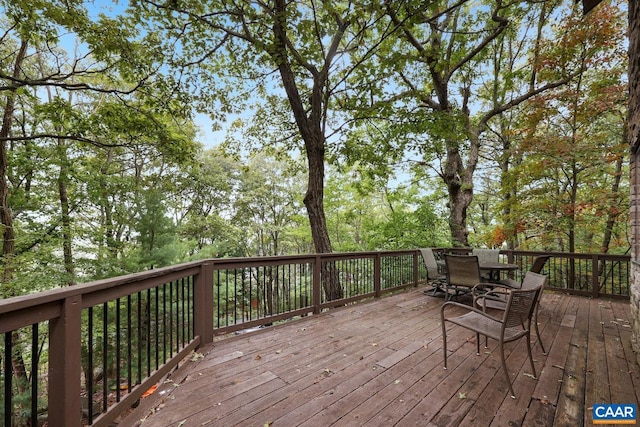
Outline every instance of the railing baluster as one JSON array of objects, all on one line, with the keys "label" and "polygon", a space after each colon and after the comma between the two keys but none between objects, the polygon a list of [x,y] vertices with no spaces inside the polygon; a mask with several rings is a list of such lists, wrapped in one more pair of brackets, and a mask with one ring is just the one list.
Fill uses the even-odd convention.
[{"label": "railing baluster", "polygon": [[169,354],[171,357],[174,353],[173,354],[174,322],[173,297],[173,282],[170,282],[169,285]]},{"label": "railing baluster", "polygon": [[137,380],[136,384],[140,384],[142,381],[142,331],[142,318],[141,320],[142,312],[142,303],[141,292],[138,292],[136,302],[137,307],[136,320],[136,324],[137,332],[135,346],[137,350]]},{"label": "railing baluster", "polygon": [[166,299],[167,295],[166,288],[166,284],[167,283],[163,284],[163,360],[167,360],[167,314]]},{"label": "railing baluster", "polygon": [[85,379],[87,390],[87,406],[88,418],[90,425],[93,421],[93,395],[94,391],[93,386],[94,369],[93,360],[93,353],[94,345],[93,341],[94,337],[93,332],[93,307],[89,307],[87,311],[88,315],[88,322],[87,355],[87,368],[88,378]]},{"label": "railing baluster", "polygon": [[160,337],[159,330],[159,287],[154,287],[154,300],[155,304],[154,311],[155,320],[154,325],[155,325],[154,329],[155,333],[155,362],[156,370],[160,366],[159,359],[159,352],[160,347],[159,338]]},{"label": "railing baluster", "polygon": [[12,397],[13,396],[12,389],[12,375],[13,377],[12,368],[12,332],[6,332],[4,335],[5,352],[4,350],[4,426],[12,426],[12,410],[13,406]]},{"label": "railing baluster", "polygon": [[127,294],[127,379],[128,391],[131,392],[133,384],[132,361],[132,356],[133,358],[132,349],[132,296]]},{"label": "railing baluster", "polygon": [[120,300],[118,297],[116,300],[116,314],[115,312],[116,318],[116,362],[115,366],[116,370],[115,374],[116,382],[116,402],[120,402],[121,390],[120,384],[121,374],[121,330],[120,326],[121,320],[120,304]]},{"label": "railing baluster", "polygon": [[107,353],[108,345],[108,303],[105,302],[103,305],[103,352],[102,350],[103,357],[103,361],[102,365],[103,371],[103,381],[102,412],[106,411],[108,407],[108,391],[109,383],[108,360],[108,351]]},{"label": "railing baluster", "polygon": [[146,295],[146,299],[145,303],[146,307],[145,324],[146,329],[145,333],[146,347],[146,358],[147,376],[150,376],[152,371],[151,366],[151,290],[147,288]]},{"label": "railing baluster", "polygon": [[37,417],[38,419],[38,365],[40,353],[39,350],[39,325],[36,323],[32,325],[31,364],[31,426],[38,426]]}]

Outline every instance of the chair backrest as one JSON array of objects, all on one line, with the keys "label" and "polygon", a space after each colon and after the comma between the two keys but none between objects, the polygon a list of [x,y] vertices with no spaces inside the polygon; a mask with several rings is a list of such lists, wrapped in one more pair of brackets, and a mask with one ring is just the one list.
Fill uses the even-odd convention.
[{"label": "chair backrest", "polygon": [[527,272],[523,281],[521,289],[515,289],[510,291],[503,319],[503,326],[506,328],[524,325],[530,320],[537,302],[540,296],[542,291],[548,280],[547,276],[532,272]]},{"label": "chair backrest", "polygon": [[530,271],[525,274],[525,276],[523,280],[521,289],[530,289],[538,287],[544,288],[548,281],[548,276]]},{"label": "chair backrest", "polygon": [[[524,277],[528,287],[524,289],[524,280],[522,289],[513,289],[509,292],[509,296],[507,300],[507,304],[502,321],[503,328],[509,328],[520,327],[524,325],[529,328],[531,324],[530,322],[537,302],[543,287],[547,280],[547,276],[542,276],[542,280],[534,277],[528,280]],[[527,277],[531,274],[539,275],[536,273],[527,272]]]},{"label": "chair backrest", "polygon": [[427,279],[430,280],[436,279],[438,275],[438,267],[436,259],[431,248],[421,248],[420,251],[426,266],[427,272]]},{"label": "chair backrest", "polygon": [[447,279],[448,284],[452,286],[463,286],[472,287],[482,282],[480,274],[479,262],[477,256],[445,254],[445,258]]},{"label": "chair backrest", "polygon": [[536,256],[533,261],[533,263],[529,271],[537,273],[540,273],[542,270],[547,261],[551,256],[549,255],[539,255],[541,256]]},{"label": "chair backrest", "polygon": [[477,256],[480,264],[487,263],[495,263],[499,262],[499,257],[500,251],[497,249],[490,249],[474,248],[471,254]]}]

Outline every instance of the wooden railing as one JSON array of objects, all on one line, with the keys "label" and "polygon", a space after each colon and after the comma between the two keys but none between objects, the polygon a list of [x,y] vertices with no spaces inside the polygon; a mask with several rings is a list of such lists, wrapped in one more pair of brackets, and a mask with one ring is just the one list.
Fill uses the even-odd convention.
[{"label": "wooden railing", "polygon": [[[536,255],[551,255],[542,272],[550,278],[547,289],[596,298],[604,297],[628,299],[630,294],[630,255],[620,255],[588,253],[582,254],[574,253],[527,251],[501,250],[501,257],[504,261],[517,264],[521,273],[526,272],[531,266]],[[438,248],[435,252],[441,256],[442,253],[449,252],[464,254],[470,253],[472,249],[460,248]]]},{"label": "wooden railing", "polygon": [[[204,260],[0,301],[0,418],[4,425],[47,425],[52,426],[108,425],[124,411],[133,406],[187,356],[197,357],[196,348],[213,340],[215,335],[246,330],[360,301],[424,283],[426,272],[419,250],[399,251]],[[629,257],[597,254],[575,254],[553,253],[543,272],[551,277],[549,288],[597,297],[602,296],[629,297]],[[503,251],[503,257],[527,270],[536,252]],[[328,300],[327,294],[340,297]],[[326,292],[338,288],[338,293]]]}]

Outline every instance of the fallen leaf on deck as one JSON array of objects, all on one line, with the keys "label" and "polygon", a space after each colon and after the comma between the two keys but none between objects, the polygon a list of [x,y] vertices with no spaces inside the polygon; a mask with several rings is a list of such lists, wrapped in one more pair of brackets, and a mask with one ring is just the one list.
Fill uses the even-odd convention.
[{"label": "fallen leaf on deck", "polygon": [[191,358],[190,357],[190,361],[194,362],[204,358],[204,355],[200,353],[196,352],[193,352],[193,354]]},{"label": "fallen leaf on deck", "polygon": [[157,388],[157,385],[153,385],[140,397],[145,398],[149,396],[155,392]]},{"label": "fallen leaf on deck", "polygon": [[531,378],[535,379],[536,377],[532,374],[527,373],[523,373],[523,375],[524,375]]}]

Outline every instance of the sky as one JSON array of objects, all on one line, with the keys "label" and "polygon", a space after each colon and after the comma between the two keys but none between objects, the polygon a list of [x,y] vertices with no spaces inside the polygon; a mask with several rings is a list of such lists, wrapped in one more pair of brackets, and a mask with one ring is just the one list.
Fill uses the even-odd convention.
[{"label": "sky", "polygon": [[[213,122],[208,115],[200,113],[195,113],[194,120],[196,125],[200,131],[198,138],[201,143],[207,148],[212,148],[221,144],[224,140],[228,128],[227,123],[231,122],[230,120],[225,123],[218,123],[222,126],[222,130],[213,130]],[[121,15],[128,5],[128,0],[89,0],[84,3],[90,15],[97,18],[101,14],[113,17]],[[75,47],[76,40],[73,35],[61,38],[61,44],[68,52],[72,52]]]}]

